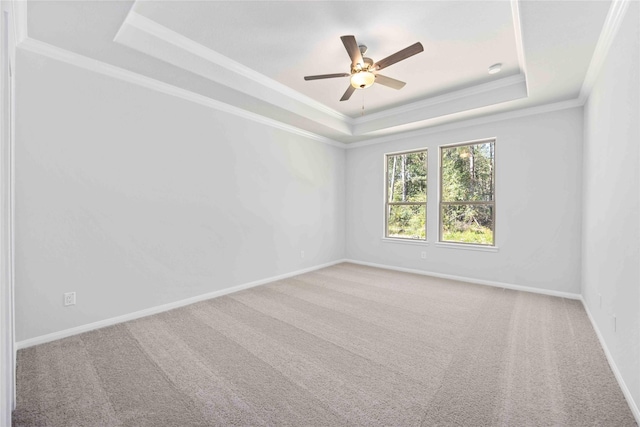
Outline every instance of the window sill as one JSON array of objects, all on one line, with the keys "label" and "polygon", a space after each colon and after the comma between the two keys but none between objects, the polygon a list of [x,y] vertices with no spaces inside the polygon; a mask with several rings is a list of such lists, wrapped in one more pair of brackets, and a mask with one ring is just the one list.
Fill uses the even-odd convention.
[{"label": "window sill", "polygon": [[451,249],[457,249],[477,251],[490,252],[498,252],[499,250],[498,246],[484,246],[471,244],[459,243],[436,242],[434,246]]},{"label": "window sill", "polygon": [[413,245],[428,246],[429,242],[425,240],[417,240],[394,238],[382,237],[381,240],[385,243],[396,243]]}]

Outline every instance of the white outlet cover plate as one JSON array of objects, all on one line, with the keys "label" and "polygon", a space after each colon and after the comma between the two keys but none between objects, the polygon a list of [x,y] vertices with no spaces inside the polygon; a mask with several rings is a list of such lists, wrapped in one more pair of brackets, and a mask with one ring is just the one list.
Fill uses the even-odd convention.
[{"label": "white outlet cover plate", "polygon": [[64,304],[65,306],[74,305],[76,304],[76,296],[75,292],[64,293]]}]

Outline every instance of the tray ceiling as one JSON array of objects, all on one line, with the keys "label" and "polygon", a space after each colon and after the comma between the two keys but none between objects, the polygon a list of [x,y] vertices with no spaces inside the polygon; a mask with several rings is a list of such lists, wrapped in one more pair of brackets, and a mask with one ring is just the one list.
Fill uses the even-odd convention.
[{"label": "tray ceiling", "polygon": [[[353,117],[360,116],[363,95],[367,112],[373,112],[519,73],[518,56],[510,2],[238,2],[221,5],[217,2],[191,2],[187,3],[163,2],[139,2],[133,7],[135,12],[344,114]],[[349,84],[348,78],[304,82],[303,75],[350,72],[350,61],[339,37],[352,33],[360,43],[368,47],[367,55],[373,59],[381,59],[418,41],[424,45],[424,52],[387,68],[382,74],[408,82],[405,87],[398,91],[379,85],[357,92],[351,100],[344,102],[338,101]],[[494,63],[503,63],[502,73],[491,76],[486,69]]]},{"label": "tray ceiling", "polygon": [[[252,114],[335,141],[347,143],[472,117],[577,99],[610,8],[610,2],[552,1],[528,2],[509,1],[347,2],[270,1],[244,2],[136,1],[27,1],[29,43],[23,46],[39,52],[49,46],[120,68]],[[378,85],[356,92],[348,102],[338,102],[349,83],[348,77],[304,82],[304,75],[348,72],[350,62],[339,37],[350,33],[369,48],[366,56],[378,60],[420,40],[425,51],[385,69],[383,74],[408,83],[399,91]],[[491,75],[486,71],[494,62],[503,64],[501,73]]]}]

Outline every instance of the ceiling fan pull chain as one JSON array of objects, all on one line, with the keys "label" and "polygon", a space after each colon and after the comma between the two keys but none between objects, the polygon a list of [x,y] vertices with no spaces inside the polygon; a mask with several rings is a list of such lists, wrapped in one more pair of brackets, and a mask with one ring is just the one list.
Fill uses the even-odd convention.
[{"label": "ceiling fan pull chain", "polygon": [[364,104],[364,91],[362,94],[362,105],[361,116],[364,116],[365,107]]}]

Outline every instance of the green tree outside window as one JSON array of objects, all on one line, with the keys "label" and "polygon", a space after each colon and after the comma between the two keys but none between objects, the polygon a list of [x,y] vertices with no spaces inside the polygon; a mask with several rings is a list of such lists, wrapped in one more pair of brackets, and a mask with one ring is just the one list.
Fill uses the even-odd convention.
[{"label": "green tree outside window", "polygon": [[427,192],[427,150],[391,154],[386,156],[386,237],[419,240],[426,240],[426,214]]},{"label": "green tree outside window", "polygon": [[441,158],[440,241],[447,242],[466,243],[484,245],[494,245],[495,207],[494,191],[495,179],[495,139],[481,142],[441,147]]}]

